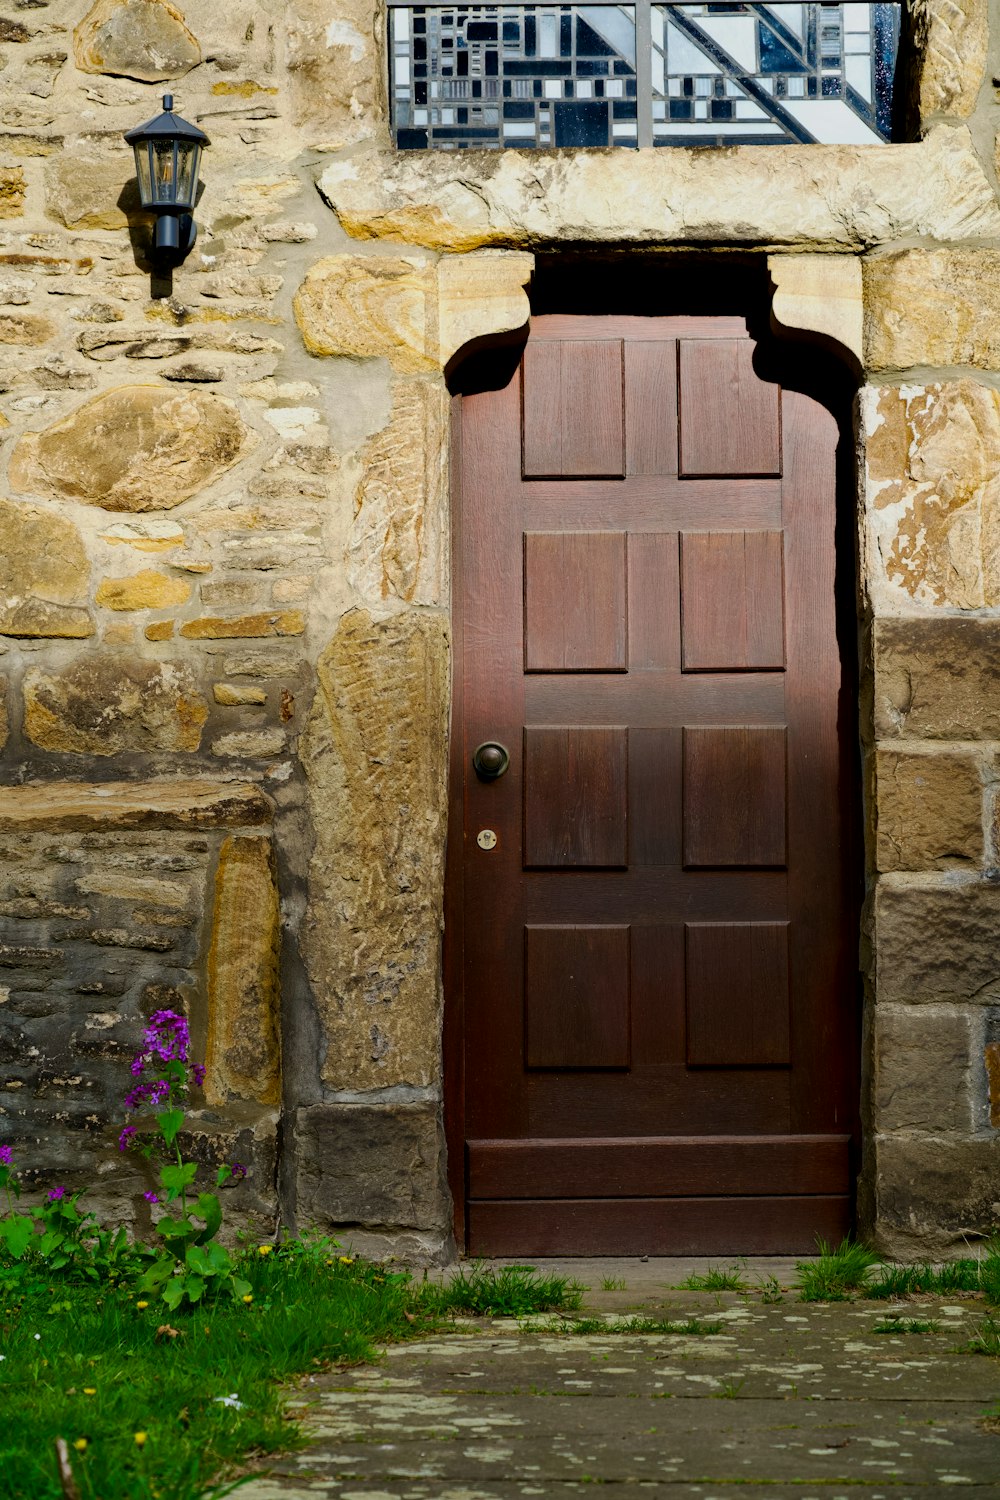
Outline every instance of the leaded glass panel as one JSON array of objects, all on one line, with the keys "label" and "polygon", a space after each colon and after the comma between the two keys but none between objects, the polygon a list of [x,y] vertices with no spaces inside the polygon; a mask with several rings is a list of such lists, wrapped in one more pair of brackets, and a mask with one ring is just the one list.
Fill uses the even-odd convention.
[{"label": "leaded glass panel", "polygon": [[901,6],[897,3],[678,3],[523,5],[412,5],[389,0],[392,118],[397,146],[410,149],[706,145],[806,142],[864,144],[889,140]]}]

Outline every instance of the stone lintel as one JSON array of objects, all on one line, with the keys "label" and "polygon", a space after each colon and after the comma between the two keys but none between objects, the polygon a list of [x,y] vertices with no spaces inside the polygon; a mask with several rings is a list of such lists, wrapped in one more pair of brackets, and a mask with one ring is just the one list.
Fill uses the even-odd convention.
[{"label": "stone lintel", "polygon": [[855,375],[861,377],[863,356],[863,296],[861,263],[854,255],[789,254],[768,256],[768,270],[774,290],[771,312],[771,327],[777,335],[821,344],[845,360]]},{"label": "stone lintel", "polygon": [[0,831],[110,831],[146,828],[173,829],[214,828],[269,825],[273,818],[273,802],[254,784],[198,778],[166,778],[141,782],[37,782],[11,787],[0,787]]}]

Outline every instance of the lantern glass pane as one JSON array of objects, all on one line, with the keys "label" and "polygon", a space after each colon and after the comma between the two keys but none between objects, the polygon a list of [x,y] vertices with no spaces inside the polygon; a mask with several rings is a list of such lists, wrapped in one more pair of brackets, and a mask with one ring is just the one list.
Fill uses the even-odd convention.
[{"label": "lantern glass pane", "polygon": [[152,173],[149,142],[144,141],[136,143],[134,150],[137,177],[141,201],[143,206],[150,207],[153,202]]},{"label": "lantern glass pane", "polygon": [[168,140],[157,140],[152,143],[154,204],[173,204],[175,200],[176,165],[175,160],[175,141]]},{"label": "lantern glass pane", "polygon": [[199,161],[201,150],[200,146],[194,142],[180,141],[177,147],[177,165],[176,202],[179,207],[190,209],[194,207],[194,198],[197,186]]}]

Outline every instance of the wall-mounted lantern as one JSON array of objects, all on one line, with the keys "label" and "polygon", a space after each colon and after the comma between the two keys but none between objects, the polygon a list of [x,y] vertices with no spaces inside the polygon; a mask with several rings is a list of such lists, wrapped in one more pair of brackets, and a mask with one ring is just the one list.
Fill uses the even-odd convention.
[{"label": "wall-mounted lantern", "polygon": [[197,190],[201,150],[210,140],[201,130],[173,112],[173,96],[164,94],[162,114],[125,134],[125,139],[133,148],[142,207],[157,214],[150,252],[151,260],[160,265],[171,266],[179,264],[193,247],[198,232],[192,216]]}]

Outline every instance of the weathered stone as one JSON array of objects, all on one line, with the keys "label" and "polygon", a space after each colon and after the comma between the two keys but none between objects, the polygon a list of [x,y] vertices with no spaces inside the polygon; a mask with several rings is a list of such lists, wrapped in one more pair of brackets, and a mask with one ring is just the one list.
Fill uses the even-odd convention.
[{"label": "weathered stone", "polygon": [[192,360],[188,360],[166,368],[162,372],[163,378],[170,381],[196,383],[218,383],[224,379],[224,371],[220,366]]},{"label": "weathered stone", "polygon": [[0,831],[26,833],[34,831],[103,831],[146,828],[169,829],[192,829],[267,825],[272,821],[273,805],[268,797],[253,784],[200,778],[152,778],[146,781],[88,783],[67,781],[31,783],[0,787]]},{"label": "weathered stone", "polygon": [[897,877],[879,882],[875,899],[875,983],[880,1001],[919,1002],[968,1001],[986,1005],[1000,1000],[1000,951],[996,939],[1000,914],[1000,886],[984,882],[943,885],[929,883],[928,877]]},{"label": "weathered stone", "polygon": [[855,250],[921,235],[942,241],[1000,234],[1000,208],[966,129],[936,126],[919,143],[878,146],[803,146],[782,154],[779,172],[772,146],[746,147],[710,153],[684,148],[643,152],[501,152],[478,157],[473,178],[462,153],[404,152],[391,156],[361,150],[333,163],[320,178],[320,189],[344,229],[356,239],[393,239],[455,253],[490,246],[530,249],[583,242],[659,246],[686,241]]},{"label": "weathered stone", "polygon": [[987,1074],[990,1120],[990,1124],[995,1128],[1000,1127],[1000,1044],[991,1041],[984,1047],[984,1062]]},{"label": "weathered stone", "polygon": [[427,1228],[447,1222],[447,1198],[442,1169],[444,1146],[438,1106],[431,1102],[388,1105],[345,1104],[317,1106],[297,1111],[295,1132],[298,1157],[297,1212],[301,1222]]},{"label": "weathered stone", "polygon": [[877,755],[877,792],[876,857],[879,870],[926,870],[960,861],[982,861],[984,848],[982,787],[978,763],[973,755],[956,753],[913,753],[882,748]]},{"label": "weathered stone", "polygon": [[355,495],[355,519],[347,542],[347,579],[366,601],[379,602],[391,596],[413,603],[441,603],[443,586],[443,535],[446,529],[447,392],[437,381],[396,381],[393,392],[393,408],[389,425],[372,437],[360,455],[361,475]]},{"label": "weathered stone", "polygon": [[316,262],[294,297],[295,316],[308,350],[313,354],[365,358],[387,358],[396,370],[407,372],[435,369],[434,328],[436,277],[434,266],[414,257],[337,255]]},{"label": "weathered stone", "polygon": [[992,371],[1000,366],[1000,251],[989,249],[961,250],[908,250],[864,261],[865,314],[865,363],[870,370],[925,365],[971,365]]},{"label": "weathered stone", "polygon": [[171,639],[175,632],[176,624],[174,620],[162,620],[151,623],[144,628],[144,637],[151,641],[161,641]]},{"label": "weathered stone", "polygon": [[873,1094],[876,1132],[918,1130],[934,1134],[944,1131],[972,1131],[974,1121],[973,1080],[973,1015],[957,1007],[876,1005],[875,1009]]},{"label": "weathered stone", "polygon": [[283,23],[294,123],[309,132],[310,140],[342,145],[369,134],[373,114],[380,109],[382,90],[369,0],[339,0],[335,14],[323,0],[293,0],[286,10]]},{"label": "weathered stone", "polygon": [[0,343],[30,347],[40,346],[53,337],[55,330],[53,323],[47,318],[31,314],[17,314],[4,311],[0,313]]},{"label": "weathered stone", "polygon": [[260,638],[303,634],[304,628],[304,619],[300,611],[291,610],[232,617],[206,617],[189,622],[181,628],[181,636],[190,639],[215,639]]},{"label": "weathered stone", "polygon": [[225,706],[258,706],[267,704],[267,694],[265,690],[259,688],[235,686],[224,683],[216,683],[213,688],[213,695],[216,703]]},{"label": "weathered stone", "polygon": [[989,34],[988,0],[911,0],[909,11],[913,49],[916,61],[915,84],[916,103],[921,121],[925,122],[941,114],[967,119],[975,109],[985,69]]},{"label": "weathered stone", "polygon": [[216,877],[211,942],[208,960],[208,1038],[206,1060],[205,1098],[210,1105],[222,1105],[234,1099],[267,1105],[280,1103],[279,901],[272,843],[267,837],[230,836],[222,845]]},{"label": "weathered stone", "polygon": [[1000,677],[1000,620],[922,617],[921,618],[877,620],[874,632],[875,687],[875,730],[878,738],[969,740],[1000,738],[1000,698],[995,687]]},{"label": "weathered stone", "polygon": [[91,144],[74,141],[69,143],[66,151],[50,159],[45,172],[46,210],[50,218],[71,229],[121,229],[127,225],[127,214],[118,206],[124,183],[122,152],[101,151]]},{"label": "weathered stone", "polygon": [[845,356],[856,374],[861,374],[863,359],[863,311],[861,266],[856,256],[806,255],[773,255],[768,257],[768,270],[774,290],[771,309],[771,328],[781,335],[831,347],[840,358]]},{"label": "weathered stone", "polygon": [[220,757],[235,756],[246,758],[267,758],[283,753],[287,747],[286,735],[280,729],[263,729],[255,731],[237,731],[223,735],[212,742],[211,749],[213,754]]},{"label": "weathered stone", "polygon": [[98,0],[75,29],[73,36],[76,66],[83,72],[119,75],[147,82],[154,82],[183,76],[201,62],[201,50],[197,40],[185,24],[183,13],[164,0]]},{"label": "weathered stone", "polygon": [[180,881],[171,881],[132,873],[102,871],[79,877],[75,882],[76,889],[82,894],[90,895],[95,894],[133,903],[149,903],[177,910],[189,907],[194,893],[190,884]]},{"label": "weathered stone", "polygon": [[345,616],[318,663],[319,689],[302,752],[308,778],[316,838],[303,947],[325,1033],[324,1081],[330,1086],[357,1089],[436,1082],[439,1073],[440,941],[445,817],[448,696],[448,625],[441,613],[413,612],[377,621],[365,610],[353,610]]},{"label": "weathered stone", "polygon": [[249,1215],[249,1222],[243,1221],[255,1234],[259,1233],[262,1217],[273,1222],[277,1213],[278,1137],[277,1111],[252,1110],[250,1123],[242,1123],[240,1115],[234,1110],[235,1120],[221,1123],[210,1114],[207,1119],[197,1112],[188,1112],[184,1129],[178,1139],[184,1158],[198,1161],[213,1177],[220,1166],[238,1161],[247,1167],[247,1179],[237,1185],[228,1185],[224,1191],[225,1224],[221,1235],[232,1243],[233,1230],[239,1227],[242,1215]]},{"label": "weathered stone", "polygon": [[447,370],[458,351],[470,352],[481,339],[526,328],[531,308],[525,289],[533,274],[534,256],[513,251],[480,251],[469,255],[444,257],[438,267],[438,363]]},{"label": "weathered stone", "polygon": [[21,637],[86,638],[93,634],[94,626],[85,605],[88,593],[89,567],[83,541],[75,526],[61,515],[32,505],[20,504],[0,499],[0,634]]},{"label": "weathered stone", "polygon": [[170,509],[202,490],[233,465],[253,440],[232,402],[198,389],[175,391],[158,386],[126,386],[113,389],[85,403],[66,418],[39,433],[27,433],[17,445],[11,462],[10,481],[15,489],[81,501],[113,511],[135,512]]},{"label": "weathered stone", "polygon": [[902,1135],[877,1137],[874,1144],[876,1221],[876,1245],[884,1254],[919,1260],[945,1259],[951,1254],[969,1255],[970,1244],[993,1233],[1000,1211],[1000,1138],[958,1138],[942,1135],[917,1137]]},{"label": "weathered stone", "polygon": [[34,668],[27,673],[24,686],[24,731],[34,744],[46,750],[106,756],[129,751],[197,751],[209,709],[188,668],[178,663],[147,661],[134,656],[81,656],[62,671]]},{"label": "weathered stone", "polygon": [[0,167],[0,219],[19,217],[24,213],[24,202],[27,186],[23,167]]},{"label": "weathered stone", "polygon": [[175,521],[159,517],[147,517],[130,521],[120,521],[109,524],[101,531],[101,539],[113,545],[127,544],[140,551],[153,552],[168,550],[184,542],[184,529]]},{"label": "weathered stone", "polygon": [[167,607],[185,603],[191,598],[191,585],[184,580],[147,568],[129,577],[117,579],[105,578],[97,589],[96,600],[98,604],[115,611],[132,611]]}]

